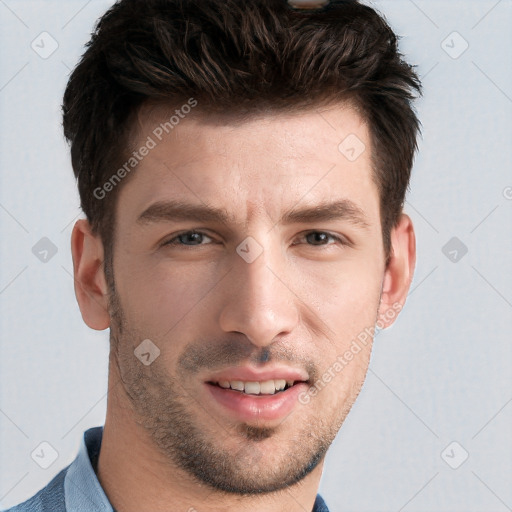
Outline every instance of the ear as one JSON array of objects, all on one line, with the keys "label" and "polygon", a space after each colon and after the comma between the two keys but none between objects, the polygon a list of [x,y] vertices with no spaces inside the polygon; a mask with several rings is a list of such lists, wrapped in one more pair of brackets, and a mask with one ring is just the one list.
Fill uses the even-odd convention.
[{"label": "ear", "polygon": [[412,222],[408,215],[401,214],[398,224],[391,230],[391,252],[389,261],[385,271],[382,289],[381,300],[378,313],[379,319],[379,327],[384,328],[389,327],[395,320],[404,304],[412,281],[416,259],[416,246],[414,230]]},{"label": "ear", "polygon": [[110,316],[108,312],[108,288],[104,273],[104,252],[103,245],[99,236],[93,234],[90,225],[87,220],[77,220],[74,226],[71,239],[71,246],[73,262],[75,294],[79,305],[84,322],[92,329],[101,330],[108,328],[110,324]]}]

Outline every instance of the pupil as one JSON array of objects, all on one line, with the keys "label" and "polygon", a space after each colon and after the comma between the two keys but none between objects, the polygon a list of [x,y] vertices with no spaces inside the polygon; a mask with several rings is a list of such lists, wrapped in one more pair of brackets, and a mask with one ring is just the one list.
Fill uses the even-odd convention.
[{"label": "pupil", "polygon": [[[199,233],[189,233],[181,236],[185,238],[185,240],[187,240],[193,242],[199,242],[200,240],[201,234]],[[183,239],[182,240],[183,242]]]},{"label": "pupil", "polygon": [[307,236],[311,236],[315,237],[314,242],[320,242],[321,244],[325,242],[326,240],[326,234],[324,233],[311,233]]}]

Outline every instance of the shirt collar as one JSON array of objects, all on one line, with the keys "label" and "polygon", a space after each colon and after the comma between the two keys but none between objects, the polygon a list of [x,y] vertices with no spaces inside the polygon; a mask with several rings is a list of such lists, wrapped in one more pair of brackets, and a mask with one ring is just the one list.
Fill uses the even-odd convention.
[{"label": "shirt collar", "polygon": [[99,453],[102,435],[103,427],[95,427],[88,430],[84,433],[78,455],[69,468],[65,476],[64,485],[66,509],[69,512],[82,512],[85,510],[92,512],[113,512],[113,508],[108,499],[96,475],[91,463],[91,458]]}]

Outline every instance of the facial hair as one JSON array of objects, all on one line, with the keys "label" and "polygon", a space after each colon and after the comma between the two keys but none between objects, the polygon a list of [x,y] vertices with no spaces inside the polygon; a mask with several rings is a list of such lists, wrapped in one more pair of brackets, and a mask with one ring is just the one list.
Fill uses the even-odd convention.
[{"label": "facial hair", "polygon": [[[195,342],[188,345],[178,359],[177,377],[170,374],[161,357],[146,367],[134,356],[134,350],[145,337],[126,318],[114,285],[111,290],[111,357],[117,367],[124,391],[132,407],[135,421],[148,432],[150,439],[172,467],[178,467],[199,482],[223,493],[245,496],[277,492],[298,483],[313,471],[325,456],[358,394],[361,386],[351,388],[352,392],[337,410],[322,411],[322,417],[315,416],[311,409],[305,410],[302,405],[297,405],[289,416],[277,426],[270,427],[239,422],[220,423],[211,414],[207,423],[198,416],[198,410],[208,413],[204,405],[184,386],[199,369],[214,363],[241,361],[249,357],[254,361],[265,362],[273,358],[290,360],[290,354],[272,355],[268,347],[255,353],[254,348],[249,342],[245,345],[234,340],[215,345]],[[277,449],[271,454],[261,446],[264,441],[284,433],[288,442],[287,451]],[[310,363],[308,370],[314,381],[318,376],[316,367]],[[238,448],[229,450],[223,444],[224,439],[236,444]],[[164,344],[171,346],[173,340],[168,338]],[[208,422],[217,427],[212,429]]]}]

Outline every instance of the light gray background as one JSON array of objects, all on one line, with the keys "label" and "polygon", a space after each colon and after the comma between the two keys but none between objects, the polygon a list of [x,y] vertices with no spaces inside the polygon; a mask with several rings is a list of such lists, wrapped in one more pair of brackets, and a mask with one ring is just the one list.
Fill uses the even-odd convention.
[{"label": "light gray background", "polygon": [[[512,352],[510,338],[512,323],[512,174],[512,1],[388,0],[373,2],[402,37],[401,47],[408,60],[417,64],[426,92],[417,107],[424,128],[406,210],[415,222],[418,241],[418,262],[410,297],[396,325],[377,336],[365,387],[328,454],[320,490],[332,511],[487,512],[512,510]],[[0,224],[1,228],[0,305],[1,336],[0,359],[0,509],[29,498],[75,457],[83,430],[103,423],[106,403],[108,333],[91,331],[83,323],[74,297],[69,239],[72,225],[80,213],[67,147],[61,134],[60,104],[69,71],[76,63],[95,21],[112,2],[104,0],[42,1],[0,0],[0,181]],[[40,468],[30,455],[45,440],[58,451],[58,459],[47,469]],[[44,264],[33,254],[32,247],[43,237],[49,238],[59,251]],[[51,49],[51,39],[39,35],[46,30],[58,44],[57,51],[43,59],[30,45]],[[441,250],[452,237],[459,238],[458,247]],[[470,457],[457,469],[451,468],[460,462],[466,451]],[[461,243],[469,250],[462,258]]]}]

